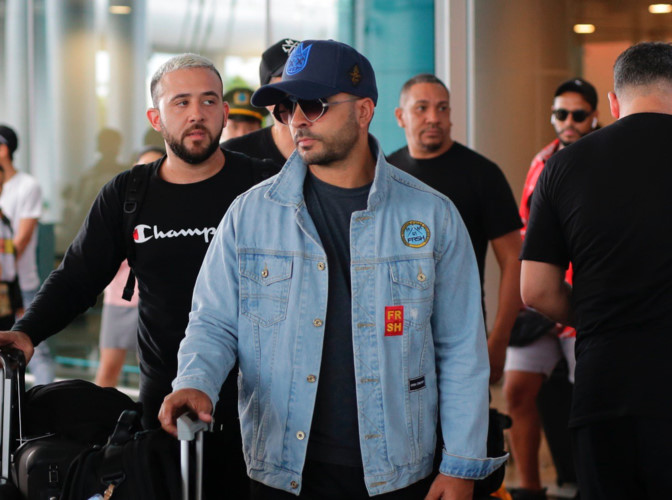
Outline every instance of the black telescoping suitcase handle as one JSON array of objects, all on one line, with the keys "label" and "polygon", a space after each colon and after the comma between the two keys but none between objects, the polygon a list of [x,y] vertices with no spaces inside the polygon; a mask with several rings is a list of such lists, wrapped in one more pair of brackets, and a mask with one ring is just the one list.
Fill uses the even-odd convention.
[{"label": "black telescoping suitcase handle", "polygon": [[177,418],[177,426],[178,438],[181,442],[181,462],[182,500],[190,500],[189,467],[189,446],[191,442],[195,440],[196,452],[195,490],[194,495],[194,500],[202,500],[203,466],[203,437],[205,431],[212,431],[214,422],[207,423],[199,419],[194,415],[189,413],[185,413]]}]

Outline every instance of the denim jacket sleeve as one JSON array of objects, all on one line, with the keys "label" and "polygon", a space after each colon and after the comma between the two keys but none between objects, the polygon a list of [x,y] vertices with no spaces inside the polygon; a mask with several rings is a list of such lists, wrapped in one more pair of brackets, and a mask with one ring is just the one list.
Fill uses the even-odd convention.
[{"label": "denim jacket sleeve", "polygon": [[470,479],[480,479],[495,471],[507,458],[487,458],[486,448],[489,398],[488,392],[489,366],[481,298],[481,289],[478,269],[468,233],[452,202],[446,212],[443,248],[437,265],[435,299],[432,320],[432,326],[437,364],[441,426],[445,445],[439,471],[446,475]]},{"label": "denim jacket sleeve", "polygon": [[236,205],[235,200],[221,222],[208,249],[195,285],[191,311],[185,337],[182,341],[178,353],[178,369],[177,376],[173,382],[173,389],[194,388],[205,392],[215,406],[220,388],[235,363],[237,352],[238,318],[238,276],[235,223]]}]

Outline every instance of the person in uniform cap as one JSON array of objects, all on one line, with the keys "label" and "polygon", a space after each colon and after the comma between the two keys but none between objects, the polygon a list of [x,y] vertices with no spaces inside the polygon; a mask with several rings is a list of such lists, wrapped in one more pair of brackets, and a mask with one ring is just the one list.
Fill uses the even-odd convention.
[{"label": "person in uniform cap", "polygon": [[[478,268],[469,236],[455,206],[443,195],[389,164],[369,129],[378,96],[374,71],[369,61],[352,47],[332,40],[306,40],[292,50],[280,82],[260,87],[251,98],[255,106],[274,106],[275,120],[287,124],[297,147],[279,174],[241,195],[229,208],[213,239],[195,287],[189,325],[178,355],[178,375],[159,415],[165,430],[176,433],[175,419],[186,407],[208,422],[218,385],[239,360],[239,406],[244,448],[253,500],[346,498],[360,500],[374,496],[387,500],[472,500],[473,482],[495,471],[507,458],[486,458],[489,371]],[[432,476],[438,417],[444,434],[440,474]]]},{"label": "person in uniform cap", "polygon": [[221,137],[222,141],[242,136],[261,129],[264,119],[269,114],[267,110],[263,108],[258,108],[251,105],[250,101],[253,91],[247,88],[240,87],[229,90],[224,96],[224,101],[229,104],[229,114],[227,124],[224,129]]}]

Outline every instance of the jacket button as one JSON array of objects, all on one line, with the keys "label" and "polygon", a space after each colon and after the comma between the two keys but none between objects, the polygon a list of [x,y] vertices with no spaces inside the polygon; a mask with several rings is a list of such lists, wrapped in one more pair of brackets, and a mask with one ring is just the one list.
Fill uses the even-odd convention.
[{"label": "jacket button", "polygon": [[417,276],[418,281],[422,282],[426,281],[426,275],[423,273],[419,273]]},{"label": "jacket button", "polygon": [[303,440],[305,437],[305,433],[302,431],[298,431],[296,434],[297,439],[299,440]]},{"label": "jacket button", "polygon": [[316,318],[315,320],[314,318],[313,325],[316,327],[321,327],[323,324],[322,320],[318,318]]},{"label": "jacket button", "polygon": [[291,481],[290,485],[292,489],[297,489],[299,485],[300,484],[296,481]]},{"label": "jacket button", "polygon": [[307,381],[311,383],[317,382],[316,381],[316,376],[311,374],[307,376]]},{"label": "jacket button", "polygon": [[261,275],[263,278],[267,278],[269,274],[267,269],[263,269],[261,273]]},{"label": "jacket button", "polygon": [[322,271],[325,270],[326,266],[324,262],[318,262],[317,266],[318,270]]}]

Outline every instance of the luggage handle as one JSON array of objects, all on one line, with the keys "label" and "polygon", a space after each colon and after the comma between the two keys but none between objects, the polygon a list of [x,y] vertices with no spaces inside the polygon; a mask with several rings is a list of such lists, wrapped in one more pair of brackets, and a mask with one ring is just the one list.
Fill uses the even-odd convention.
[{"label": "luggage handle", "polygon": [[196,473],[195,500],[202,500],[203,466],[203,439],[204,431],[212,431],[214,422],[207,423],[197,418],[193,413],[187,412],[178,417],[177,422],[177,428],[178,438],[181,442],[181,458],[182,500],[189,500],[190,487],[189,482],[189,443],[196,440]]},{"label": "luggage handle", "polygon": [[[26,364],[24,354],[21,350],[3,345],[0,349],[2,353],[1,372],[2,370],[0,393],[0,430],[2,437],[0,441],[0,478],[9,479],[11,455],[15,449],[23,443],[22,412],[22,402],[25,389],[25,381],[24,377]],[[12,425],[12,412],[16,412],[17,421]],[[12,443],[9,439],[16,439],[18,443]],[[16,386],[12,388],[12,382],[15,382]],[[12,394],[16,395],[16,399],[12,398]]]}]

